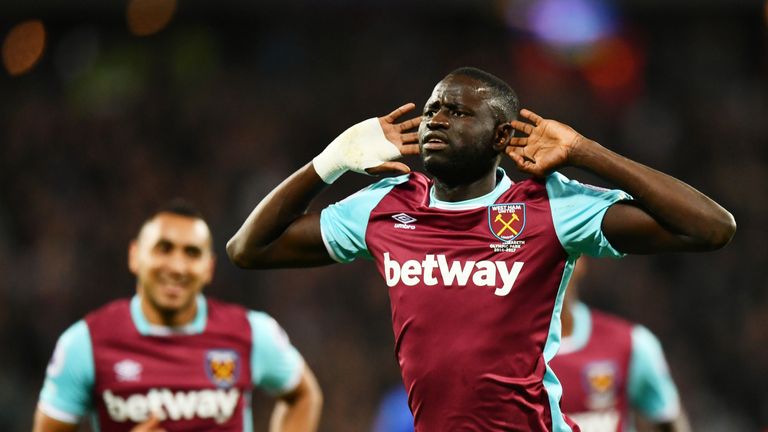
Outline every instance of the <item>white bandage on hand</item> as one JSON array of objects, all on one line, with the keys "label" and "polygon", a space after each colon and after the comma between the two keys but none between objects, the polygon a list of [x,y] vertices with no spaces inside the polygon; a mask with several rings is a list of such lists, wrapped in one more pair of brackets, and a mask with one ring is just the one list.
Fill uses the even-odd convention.
[{"label": "white bandage on hand", "polygon": [[371,118],[349,128],[332,141],[320,154],[313,159],[313,165],[316,171],[323,181],[328,184],[332,183],[348,170],[360,173],[367,174],[366,169],[380,165],[385,162],[399,158],[401,154],[398,148],[386,138],[377,118]]}]

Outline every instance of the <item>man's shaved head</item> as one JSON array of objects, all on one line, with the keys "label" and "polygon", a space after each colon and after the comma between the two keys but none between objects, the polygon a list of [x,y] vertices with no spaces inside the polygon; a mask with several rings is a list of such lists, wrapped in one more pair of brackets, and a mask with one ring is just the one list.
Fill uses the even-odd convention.
[{"label": "man's shaved head", "polygon": [[464,76],[480,82],[487,87],[489,94],[488,103],[496,114],[498,122],[509,122],[516,119],[519,111],[519,102],[518,97],[512,88],[506,82],[494,75],[477,68],[471,67],[461,67],[449,73],[446,77],[455,76]]}]

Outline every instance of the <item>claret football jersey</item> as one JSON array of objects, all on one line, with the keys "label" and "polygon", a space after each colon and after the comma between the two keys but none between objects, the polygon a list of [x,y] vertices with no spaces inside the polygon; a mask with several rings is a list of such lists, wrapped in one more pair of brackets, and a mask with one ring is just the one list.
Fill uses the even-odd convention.
[{"label": "claret football jersey", "polygon": [[563,295],[575,261],[581,255],[621,257],[600,231],[605,210],[616,201],[631,199],[625,192],[587,186],[554,172],[545,179],[531,179],[515,183],[499,168],[496,188],[485,196],[461,202],[443,202],[435,197],[431,180],[419,173],[384,179],[323,210],[321,214],[321,232],[330,256],[343,263],[359,257],[373,258],[389,289],[395,350],[417,431],[571,431],[572,427],[560,411],[561,386],[548,364],[558,349],[560,337],[560,312]]},{"label": "claret football jersey", "polygon": [[551,362],[551,366],[560,380],[563,388],[562,410],[585,431],[596,432],[628,432],[635,431],[633,413],[639,413],[651,421],[660,423],[672,421],[680,415],[680,405],[677,389],[671,377],[658,339],[645,327],[628,322],[620,318],[591,309],[581,302],[572,305],[573,331],[569,337],[563,338],[560,350]]},{"label": "claret football jersey", "polygon": [[168,431],[253,431],[250,409],[250,392],[255,386],[269,393],[280,394],[293,389],[299,382],[304,365],[303,360],[276,321],[264,313],[248,310],[242,307],[198,296],[196,317],[188,326],[173,328],[151,325],[141,311],[140,300],[137,296],[132,299],[118,300],[92,312],[69,328],[60,338],[48,367],[38,406],[47,416],[63,422],[78,423],[82,417],[92,413],[97,431],[128,431],[153,415],[161,421],[161,427]]}]

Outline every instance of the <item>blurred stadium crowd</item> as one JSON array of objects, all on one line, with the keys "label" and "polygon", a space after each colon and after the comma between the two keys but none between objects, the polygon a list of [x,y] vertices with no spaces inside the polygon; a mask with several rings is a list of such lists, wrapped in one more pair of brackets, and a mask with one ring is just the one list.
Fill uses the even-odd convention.
[{"label": "blurred stadium crowd", "polygon": [[[382,393],[400,379],[393,356],[387,289],[369,263],[298,271],[239,271],[227,261],[223,246],[258,199],[350,125],[410,101],[423,104],[436,81],[453,68],[472,64],[502,76],[518,90],[523,106],[562,121],[620,153],[677,176],[712,196],[733,212],[740,227],[732,244],[720,252],[691,256],[671,255],[596,262],[581,295],[592,304],[645,324],[661,339],[695,431],[748,431],[768,427],[768,95],[768,8],[757,2],[627,2],[510,0],[493,2],[429,1],[420,4],[328,1],[256,6],[237,1],[172,3],[168,19],[142,32],[126,22],[126,5],[82,7],[45,2],[0,5],[0,31],[5,38],[16,24],[40,18],[46,32],[39,62],[20,72],[13,68],[13,48],[6,39],[3,50],[6,71],[0,85],[0,431],[28,431],[47,362],[58,334],[92,308],[134,291],[126,265],[128,243],[149,211],[172,197],[183,196],[197,202],[212,225],[219,263],[209,294],[270,312],[286,329],[317,374],[327,399],[321,430],[344,432],[366,430]],[[370,181],[350,173],[318,205],[334,200]],[[267,424],[268,399],[255,398],[257,426]],[[587,181],[594,180],[578,170],[566,174]]]}]

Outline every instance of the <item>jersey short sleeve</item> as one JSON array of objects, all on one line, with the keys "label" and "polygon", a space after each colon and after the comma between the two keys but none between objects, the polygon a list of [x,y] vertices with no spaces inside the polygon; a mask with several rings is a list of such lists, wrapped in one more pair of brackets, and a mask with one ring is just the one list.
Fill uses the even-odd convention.
[{"label": "jersey short sleeve", "polygon": [[567,178],[556,172],[547,177],[546,186],[556,233],[567,254],[577,256],[584,254],[597,257],[620,257],[625,255],[613,248],[604,235],[601,228],[603,218],[606,211],[611,205],[619,201],[633,199],[630,195],[620,190],[605,189],[581,183]]},{"label": "jersey short sleeve", "polygon": [[674,419],[680,414],[680,408],[678,392],[669,372],[660,343],[656,337],[646,328],[638,325],[633,328],[632,335],[632,348],[628,384],[628,390],[631,406],[646,417],[657,422],[666,422]]},{"label": "jersey short sleeve", "polygon": [[50,418],[68,423],[76,423],[92,408],[92,392],[95,376],[92,348],[89,330],[85,321],[80,320],[69,328],[60,336],[51,359],[47,368],[45,381],[39,397],[39,409]]},{"label": "jersey short sleeve", "polygon": [[273,318],[263,312],[249,311],[248,319],[252,329],[253,341],[251,359],[251,367],[253,384],[268,393],[274,395],[278,395],[293,390],[300,381],[304,366],[304,361],[296,348],[292,346],[286,333]]},{"label": "jersey short sleeve", "polygon": [[394,186],[408,181],[408,175],[386,178],[363,189],[341,201],[327,207],[322,211],[320,220],[322,238],[331,257],[340,262],[349,262],[360,256],[370,257],[365,240],[365,236],[370,213]]}]

